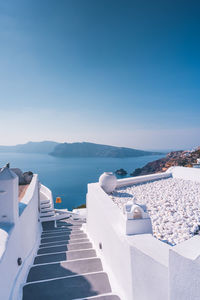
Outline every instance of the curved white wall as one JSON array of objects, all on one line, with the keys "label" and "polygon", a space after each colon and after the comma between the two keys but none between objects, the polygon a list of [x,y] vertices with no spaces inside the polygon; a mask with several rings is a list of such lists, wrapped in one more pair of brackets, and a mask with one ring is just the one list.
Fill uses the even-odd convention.
[{"label": "curved white wall", "polygon": [[[41,230],[41,225],[38,221],[38,179],[37,175],[34,175],[30,185],[29,186],[24,197],[21,202],[21,208],[20,216],[15,224],[10,231],[9,234],[6,246],[6,250],[3,255],[0,261],[0,272],[1,276],[0,281],[0,299],[5,300],[16,300],[20,299],[20,295],[19,290],[22,286],[24,280],[28,271],[29,265],[35,255],[35,251],[39,242]],[[19,257],[22,258],[22,265],[18,267],[17,260]],[[6,276],[2,276],[3,273]]]}]

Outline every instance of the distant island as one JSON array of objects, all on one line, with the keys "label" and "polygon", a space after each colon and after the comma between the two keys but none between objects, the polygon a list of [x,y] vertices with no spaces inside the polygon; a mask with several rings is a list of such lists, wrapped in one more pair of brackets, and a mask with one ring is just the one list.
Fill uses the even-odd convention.
[{"label": "distant island", "polygon": [[52,141],[43,141],[41,142],[29,142],[25,144],[21,144],[13,146],[0,146],[0,153],[4,152],[27,153],[35,153],[48,154],[57,157],[109,157],[118,158],[135,157],[155,155],[159,155],[163,153],[157,152],[147,151],[129,148],[112,146],[92,143],[86,142],[78,143],[80,142],[74,143],[59,143]]},{"label": "distant island", "polygon": [[40,142],[28,142],[25,144],[20,144],[13,146],[0,146],[0,153],[5,152],[25,153],[40,153],[47,154],[53,151],[56,145],[58,145],[58,143],[53,141],[44,141]]},{"label": "distant island", "polygon": [[129,148],[112,146],[92,143],[84,142],[81,143],[66,143],[58,144],[50,154],[51,155],[59,157],[111,157],[116,158],[135,157],[153,155],[158,155],[162,153],[156,152],[146,151]]}]

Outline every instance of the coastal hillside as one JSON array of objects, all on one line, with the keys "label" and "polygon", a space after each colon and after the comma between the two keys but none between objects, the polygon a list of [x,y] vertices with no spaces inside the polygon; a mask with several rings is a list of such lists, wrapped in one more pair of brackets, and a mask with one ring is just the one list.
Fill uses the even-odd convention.
[{"label": "coastal hillside", "polygon": [[200,146],[195,149],[190,151],[174,151],[167,154],[166,157],[160,159],[146,164],[144,167],[135,169],[130,175],[133,176],[137,176],[151,174],[159,172],[165,172],[169,167],[173,166],[177,166],[192,167],[192,163],[196,163],[198,157],[199,159],[200,157]]},{"label": "coastal hillside", "polygon": [[41,142],[29,142],[25,144],[20,144],[13,146],[0,146],[0,152],[7,152],[24,153],[42,153],[47,154],[53,151],[53,150],[58,143],[53,141],[43,141]]},{"label": "coastal hillside", "polygon": [[92,143],[82,142],[84,143],[65,143],[59,144],[55,147],[53,152],[49,154],[54,156],[61,157],[114,157],[118,158],[131,157],[136,157],[150,155],[156,155],[161,153],[140,150],[128,148],[111,146]]}]

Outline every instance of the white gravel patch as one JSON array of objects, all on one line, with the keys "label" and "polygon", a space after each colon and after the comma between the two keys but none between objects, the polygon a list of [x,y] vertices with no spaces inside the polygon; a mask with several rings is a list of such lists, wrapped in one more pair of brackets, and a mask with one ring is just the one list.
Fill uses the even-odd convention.
[{"label": "white gravel patch", "polygon": [[112,193],[111,198],[116,205],[121,209],[123,209],[123,205],[129,200],[133,200],[138,204],[146,205],[149,214],[152,222],[153,234],[155,237],[168,243],[174,245],[188,239],[199,232],[200,226],[200,183],[188,180],[170,178],[126,187],[118,188]]}]

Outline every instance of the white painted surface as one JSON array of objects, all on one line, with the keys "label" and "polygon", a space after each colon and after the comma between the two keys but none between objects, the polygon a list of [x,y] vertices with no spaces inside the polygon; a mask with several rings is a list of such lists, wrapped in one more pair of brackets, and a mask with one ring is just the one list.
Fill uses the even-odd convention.
[{"label": "white painted surface", "polygon": [[9,226],[10,225],[2,226],[1,224],[0,233],[0,262],[2,259],[3,255],[6,250],[7,243],[9,238],[9,235],[13,227],[13,225]]},{"label": "white painted surface", "polygon": [[4,167],[0,172],[0,223],[14,224],[18,219],[19,214],[18,209],[18,176],[7,167]]},{"label": "white painted surface", "polygon": [[149,218],[144,218],[142,219],[135,219],[137,220],[132,219],[128,219],[125,226],[126,226],[125,232],[127,235],[144,234],[148,233],[152,233],[152,226],[151,219]]},{"label": "white painted surface", "polygon": [[[143,234],[127,236],[127,221],[140,221],[143,219],[135,220],[127,220],[126,217],[97,183],[88,185],[87,204],[87,220],[86,229],[91,239],[98,254],[102,259],[104,269],[108,273],[113,291],[120,296],[122,300],[200,300],[200,236],[196,236],[191,239],[176,246],[172,247],[156,239],[150,234]],[[34,175],[33,179],[24,197],[21,202],[20,211],[20,215],[15,224],[1,224],[0,248],[5,247],[6,251],[3,251],[0,262],[0,275],[5,274],[7,276],[1,276],[0,285],[0,299],[5,300],[20,300],[22,287],[37,248],[39,242],[41,230],[41,226],[38,220],[39,215],[38,210],[38,184],[37,175]],[[200,170],[180,167],[173,167],[165,174],[157,174],[151,177],[145,176],[143,178],[144,182],[157,179],[161,176],[165,178],[170,177],[200,181]],[[117,181],[121,187],[123,182],[126,185],[142,182],[141,175],[140,178],[133,178]],[[22,257],[23,264],[20,266],[17,265],[17,257]],[[47,190],[48,198],[51,194],[51,190]]]},{"label": "white painted surface", "polygon": [[99,181],[99,183],[101,187],[106,193],[110,193],[114,191],[117,185],[117,179],[115,175],[111,172],[105,172],[100,176]]},{"label": "white painted surface", "polygon": [[157,179],[168,178],[172,176],[171,171],[163,173],[158,173],[154,174],[141,176],[133,177],[126,178],[117,180],[117,187],[120,187],[127,186],[135,184],[142,183],[149,181],[155,180]]},{"label": "white painted surface", "polygon": [[179,299],[184,300],[200,300],[200,236],[195,236],[189,240],[182,243],[172,248],[170,252],[169,261],[169,267],[170,289],[170,300],[175,300]]},{"label": "white painted surface", "polygon": [[[126,219],[116,205],[111,200],[107,194],[100,188],[99,184],[88,184],[87,209],[88,212],[86,229],[91,239],[98,254],[101,258],[105,269],[108,273],[113,291],[117,293],[123,300],[160,300],[159,294],[163,288],[165,290],[161,293],[163,300],[168,300],[168,277],[167,264],[168,246],[158,241],[150,235],[137,235],[125,236]],[[161,253],[158,259],[153,255],[154,251]],[[148,247],[152,250],[145,254],[145,252]],[[143,241],[138,240],[138,237],[143,237]],[[151,278],[151,285],[147,282]],[[101,243],[102,249],[99,248],[99,243]],[[148,293],[148,298],[145,297]]]},{"label": "white painted surface", "polygon": [[47,198],[50,202],[52,207],[54,207],[53,197],[52,194],[51,190],[47,187],[40,183],[40,187],[39,185],[40,191],[40,200],[47,200]]},{"label": "white painted surface", "polygon": [[[200,300],[200,236],[196,236],[176,246],[172,247],[154,238],[151,234],[125,235],[126,231],[126,218],[105,192],[101,188],[98,183],[88,184],[87,205],[87,219],[86,230],[93,243],[98,254],[101,258],[105,269],[108,273],[113,291],[117,293],[124,300]],[[200,170],[180,167],[172,167],[165,173],[118,180],[117,186],[120,187],[162,178],[172,177],[200,182]]]},{"label": "white painted surface", "polygon": [[14,283],[13,288],[11,292],[9,300],[22,300],[23,292],[23,284],[24,284],[29,272],[31,267],[32,267],[36,253],[37,253],[40,243],[40,237],[38,237],[37,241],[36,241],[34,246],[30,252],[25,259],[23,263],[23,265],[21,269],[18,273]]},{"label": "white painted surface", "polygon": [[133,296],[132,300],[168,300],[168,286],[169,282],[168,277],[168,255],[170,246],[157,240],[149,234],[145,235],[136,235],[127,238],[131,246],[130,249],[131,256],[132,278]]},{"label": "white painted surface", "polygon": [[[99,256],[101,257],[104,269],[109,275],[113,291],[118,293],[122,299],[130,300],[125,298],[125,294],[132,295],[131,280],[131,271],[130,262],[129,247],[126,241],[124,233],[119,225],[119,221],[121,218],[121,214],[118,208],[110,200],[108,196],[101,188],[97,182],[97,184],[88,184],[87,205],[87,220],[86,229]],[[102,245],[102,250],[98,247],[100,242]],[[125,224],[125,217],[124,219],[124,226]],[[122,257],[122,252],[123,254],[123,260]]]},{"label": "white painted surface", "polygon": [[[35,253],[34,249],[38,242],[39,242],[41,230],[41,225],[38,221],[38,178],[35,174],[28,188],[24,197],[21,202],[21,212],[20,216],[13,227],[11,227],[7,241],[6,250],[3,255],[0,261],[0,272],[1,276],[0,285],[0,299],[5,300],[18,300],[15,295],[20,295],[19,287],[20,289],[26,276],[29,266],[28,262],[32,260]],[[17,260],[20,256],[22,259],[22,265],[18,267]],[[6,276],[2,276],[3,273]]]},{"label": "white painted surface", "polygon": [[200,169],[196,168],[180,167],[172,167],[168,169],[166,173],[168,172],[172,174],[173,178],[180,178],[182,179],[195,181],[200,182]]}]

